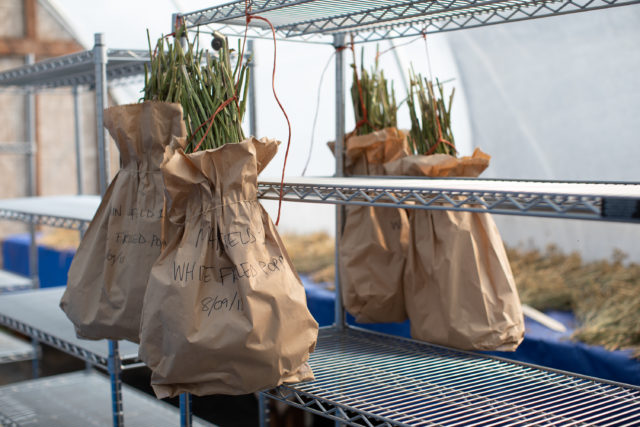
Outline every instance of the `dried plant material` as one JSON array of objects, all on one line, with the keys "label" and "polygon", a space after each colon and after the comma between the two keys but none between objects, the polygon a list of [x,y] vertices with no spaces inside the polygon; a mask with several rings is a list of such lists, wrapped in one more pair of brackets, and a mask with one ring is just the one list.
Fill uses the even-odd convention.
[{"label": "dried plant material", "polygon": [[[578,253],[564,254],[555,246],[551,245],[543,251],[518,248],[507,248],[508,256],[522,302],[542,311],[550,310],[573,311],[581,325],[571,337],[575,340],[604,347],[611,350],[628,348],[633,350],[635,357],[640,358],[640,265],[635,263],[624,264],[624,254],[616,251],[611,260],[584,262]],[[285,243],[296,267],[302,274],[308,275],[314,282],[333,282],[334,277],[333,238],[324,233],[316,233],[311,235],[301,235],[291,234],[284,236]],[[317,247],[323,247],[322,256],[311,256],[306,253],[318,253]],[[304,258],[313,258],[311,262]]]},{"label": "dried plant material", "polygon": [[361,63],[359,73],[355,58],[352,66],[354,75],[351,93],[353,103],[355,119],[357,124],[356,135],[365,135],[375,131],[390,127],[397,127],[397,122],[396,118],[398,108],[396,103],[393,82],[389,83],[384,75],[384,73],[379,67],[377,56],[375,63],[369,74],[364,67],[364,48],[361,54]]},{"label": "dried plant material", "polygon": [[80,242],[80,234],[78,230],[74,230],[46,227],[42,232],[41,236],[37,240],[39,245],[61,250],[72,250],[77,248]]},{"label": "dried plant material", "polygon": [[327,280],[317,280],[317,279],[326,277],[326,273],[318,276],[318,273],[325,270],[330,266],[332,271],[335,258],[335,244],[334,239],[325,232],[317,232],[310,234],[305,234],[287,233],[282,235],[282,239],[289,254],[296,270],[301,274],[313,276],[312,280],[319,282],[333,281],[333,275]]},{"label": "dried plant material", "polygon": [[409,71],[410,82],[407,100],[411,123],[411,129],[407,139],[413,154],[433,154],[438,153],[456,156],[455,143],[451,125],[451,111],[455,88],[451,92],[446,103],[443,85],[436,78],[436,84],[411,70]]},{"label": "dried plant material", "polygon": [[626,265],[622,262],[626,256],[617,250],[611,260],[583,262],[578,254],[563,255],[555,246],[549,246],[544,254],[534,250],[513,249],[509,251],[509,257],[523,303],[528,304],[540,310],[572,310],[580,324],[572,336],[573,339],[590,344],[599,345],[611,350],[632,348],[635,357],[640,357],[640,265],[633,263]]}]

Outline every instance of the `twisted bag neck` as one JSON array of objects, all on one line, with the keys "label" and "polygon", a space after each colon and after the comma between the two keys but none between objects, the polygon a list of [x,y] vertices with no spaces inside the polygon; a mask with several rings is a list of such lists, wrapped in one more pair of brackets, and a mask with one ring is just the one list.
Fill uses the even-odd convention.
[{"label": "twisted bag neck", "polygon": [[381,165],[409,155],[409,149],[405,134],[400,130],[390,127],[364,135],[349,137],[346,141],[346,169],[349,174],[356,174],[383,175],[384,171]]},{"label": "twisted bag neck", "polygon": [[413,155],[385,164],[384,169],[388,175],[401,176],[423,176],[436,178],[449,177],[478,177],[489,165],[491,156],[476,148],[471,156],[467,156],[459,158],[445,154],[419,155]]},{"label": "twisted bag neck", "polygon": [[129,169],[141,171],[158,171],[163,160],[165,149],[173,139],[186,139],[186,129],[182,119],[183,115],[181,104],[158,102],[145,102],[143,103],[112,107],[105,110],[104,117],[104,124],[118,147],[122,164],[122,169]]},{"label": "twisted bag neck", "polygon": [[266,166],[276,153],[279,141],[264,138],[260,141],[252,137],[239,143],[228,143],[219,148],[186,154],[180,147],[162,167],[165,183],[169,217],[173,223],[183,223],[187,216],[195,216],[222,206],[247,201],[255,201],[257,197],[257,176]]}]

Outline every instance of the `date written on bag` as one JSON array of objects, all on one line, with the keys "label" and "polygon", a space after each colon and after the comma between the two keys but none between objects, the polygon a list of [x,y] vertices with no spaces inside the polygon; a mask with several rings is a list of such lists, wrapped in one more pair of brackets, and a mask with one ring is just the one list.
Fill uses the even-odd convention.
[{"label": "date written on bag", "polygon": [[248,262],[243,262],[235,265],[218,267],[199,264],[195,262],[185,262],[179,263],[173,262],[173,280],[179,282],[197,281],[201,283],[207,283],[214,280],[218,281],[223,285],[237,282],[242,279],[254,278],[261,274],[268,276],[279,271],[283,271],[286,267],[283,255],[272,258],[266,261]]}]

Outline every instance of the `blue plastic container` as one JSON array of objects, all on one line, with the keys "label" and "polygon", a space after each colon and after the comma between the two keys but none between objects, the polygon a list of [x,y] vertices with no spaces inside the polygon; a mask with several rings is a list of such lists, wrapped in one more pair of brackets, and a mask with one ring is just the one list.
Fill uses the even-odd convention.
[{"label": "blue plastic container", "polygon": [[[76,250],[62,250],[38,245],[38,268],[40,287],[46,287],[65,286],[67,281],[67,273]],[[8,236],[2,244],[3,262],[4,270],[25,276],[29,276],[29,267],[30,237],[29,233]]]}]

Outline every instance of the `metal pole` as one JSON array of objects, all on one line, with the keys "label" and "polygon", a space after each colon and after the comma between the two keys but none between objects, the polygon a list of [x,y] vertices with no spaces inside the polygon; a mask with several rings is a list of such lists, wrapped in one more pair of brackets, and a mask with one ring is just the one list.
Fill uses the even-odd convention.
[{"label": "metal pole", "polygon": [[259,413],[259,427],[266,427],[270,424],[269,417],[269,409],[267,403],[267,399],[261,391],[258,395]]},{"label": "metal pole", "polygon": [[[76,152],[77,184],[77,192],[80,196],[84,193],[83,186],[84,179],[83,178],[83,162],[80,120],[79,95],[79,89],[77,85],[73,85],[72,91],[74,102],[74,121],[75,143]],[[85,362],[85,371],[90,372],[93,370],[93,366],[90,362]],[[81,228],[79,232],[81,240],[84,236],[84,232]]]},{"label": "metal pole", "polygon": [[[29,146],[27,157],[27,192],[29,197],[36,197],[36,121],[35,92],[33,88],[28,88],[25,108],[26,122],[26,141]],[[38,259],[38,249],[36,239],[36,225],[32,223],[29,224],[30,242],[29,265],[29,274],[32,281],[32,287],[35,289],[39,288]],[[31,340],[34,352],[34,357],[32,360],[32,374],[33,378],[39,378],[39,343],[35,338]],[[35,62],[35,54],[28,54],[26,57],[26,64],[30,65]]]},{"label": "metal pole", "polygon": [[124,427],[124,418],[122,396],[121,362],[119,351],[119,345],[118,341],[110,340],[108,342],[109,347],[108,368],[110,376],[112,399],[113,427]]},{"label": "metal pole", "polygon": [[[99,186],[101,195],[104,195],[109,182],[109,151],[106,142],[107,141],[103,123],[103,113],[108,104],[107,97],[106,65],[107,61],[106,48],[104,42],[104,35],[99,33],[94,35],[95,39],[94,51],[95,75],[96,119],[99,165]],[[121,360],[119,350],[119,341],[109,340],[108,343],[109,348],[108,367],[110,378],[112,397],[112,405],[113,427],[124,427],[124,419],[122,397]]]},{"label": "metal pole", "polygon": [[83,184],[84,180],[83,173],[83,157],[80,116],[79,99],[79,93],[78,86],[74,85],[72,90],[73,94],[74,102],[75,145],[76,151],[77,183],[77,192],[80,196],[84,193]]},{"label": "metal pole", "polygon": [[[335,177],[341,177],[344,173],[344,139],[345,117],[344,58],[343,49],[345,38],[344,34],[334,34],[333,46],[336,48],[335,75],[336,94],[335,105],[336,113],[335,120],[335,154],[336,164]],[[340,285],[339,260],[340,260],[339,242],[342,225],[342,207],[336,205],[335,255],[335,325],[338,330],[343,330],[345,325],[345,318]]]},{"label": "metal pole", "polygon": [[[180,417],[180,427],[192,427],[192,397],[190,393],[183,393],[179,395]],[[181,18],[180,14],[172,14],[172,20],[171,27],[174,34],[177,30],[182,18]],[[182,47],[186,49],[187,45],[187,39],[183,35],[179,41]]]},{"label": "metal pole", "polygon": [[249,89],[249,117],[250,135],[258,138],[257,131],[256,102],[255,76],[256,72],[256,56],[254,46],[254,40],[248,40],[248,52],[252,59],[250,65],[249,86],[248,91]]},{"label": "metal pole", "polygon": [[104,195],[109,182],[109,173],[110,169],[109,160],[109,148],[107,142],[106,134],[103,123],[103,110],[108,107],[107,91],[106,68],[107,59],[106,48],[104,44],[104,35],[100,33],[94,34],[95,40],[94,50],[93,48],[95,67],[95,86],[96,108],[96,125],[99,168],[99,186],[100,194]]},{"label": "metal pole", "polygon": [[179,395],[180,413],[180,427],[192,427],[192,397],[190,393],[183,393]]}]

